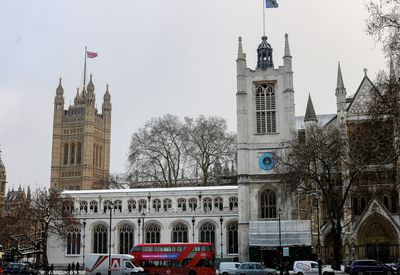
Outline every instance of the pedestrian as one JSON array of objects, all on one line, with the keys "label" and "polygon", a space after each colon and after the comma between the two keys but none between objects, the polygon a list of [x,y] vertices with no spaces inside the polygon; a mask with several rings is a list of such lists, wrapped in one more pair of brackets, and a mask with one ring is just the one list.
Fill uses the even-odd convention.
[{"label": "pedestrian", "polygon": [[71,267],[72,270],[72,274],[75,274],[75,264],[73,261]]},{"label": "pedestrian", "polygon": [[50,275],[54,275],[54,266],[52,263],[50,266]]},{"label": "pedestrian", "polygon": [[71,265],[69,262],[67,269],[67,274],[70,275],[71,269]]},{"label": "pedestrian", "polygon": [[79,273],[80,266],[78,261],[76,264],[76,274],[80,274]]}]

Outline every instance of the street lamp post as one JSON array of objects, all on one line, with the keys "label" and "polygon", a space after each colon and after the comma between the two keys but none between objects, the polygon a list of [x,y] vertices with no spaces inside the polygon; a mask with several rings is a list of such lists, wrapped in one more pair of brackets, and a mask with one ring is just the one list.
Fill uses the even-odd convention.
[{"label": "street lamp post", "polygon": [[279,261],[278,259],[279,269],[280,275],[283,275],[282,265],[281,260],[282,262],[281,253],[282,255],[282,250],[281,233],[281,209],[278,209],[278,224],[279,242],[279,252],[278,250],[279,256]]},{"label": "street lamp post", "polygon": [[109,218],[109,260],[108,271],[108,275],[111,275],[111,240],[112,216],[112,207],[114,204],[114,203],[110,201],[107,207],[110,213]]},{"label": "street lamp post", "polygon": [[85,269],[85,244],[86,232],[85,228],[86,230],[86,218],[84,218],[83,223],[83,252],[82,250],[83,254],[82,252],[83,256],[83,260],[82,267],[84,271]]},{"label": "street lamp post", "polygon": [[321,275],[322,275],[322,270],[321,253],[321,249],[320,234],[320,230],[319,211],[319,195],[317,191],[315,194],[315,204],[317,212],[316,214],[317,218],[317,254],[318,260],[317,258],[318,264],[318,274]]},{"label": "street lamp post", "polygon": [[144,227],[145,226],[144,219],[146,215],[144,211],[142,214],[142,218],[141,216],[142,220],[142,243],[145,243],[145,240]]},{"label": "street lamp post", "polygon": [[220,238],[221,254],[221,258],[223,258],[223,225],[222,227],[223,223],[223,218],[221,215],[220,220],[220,228],[221,226],[220,230],[221,240]]},{"label": "street lamp post", "polygon": [[140,244],[140,232],[141,220],[139,217],[137,223],[138,221],[138,241]]},{"label": "street lamp post", "polygon": [[192,223],[192,242],[194,243],[195,228],[194,226],[195,224],[195,217],[193,216],[191,221]]}]

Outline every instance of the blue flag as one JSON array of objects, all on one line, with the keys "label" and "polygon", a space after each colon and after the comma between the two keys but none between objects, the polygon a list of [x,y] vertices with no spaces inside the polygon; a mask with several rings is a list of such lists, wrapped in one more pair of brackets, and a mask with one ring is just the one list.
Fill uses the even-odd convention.
[{"label": "blue flag", "polygon": [[279,6],[276,0],[265,0],[265,8],[277,8]]}]

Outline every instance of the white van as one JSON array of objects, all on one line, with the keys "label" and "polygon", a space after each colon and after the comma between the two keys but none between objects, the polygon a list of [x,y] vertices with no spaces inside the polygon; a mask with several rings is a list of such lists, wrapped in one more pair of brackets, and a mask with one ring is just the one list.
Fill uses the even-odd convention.
[{"label": "white van", "polygon": [[240,263],[238,262],[221,262],[219,266],[219,274],[222,275],[227,275],[236,274],[240,265]]},{"label": "white van", "polygon": [[[293,267],[293,272],[297,275],[318,275],[318,262],[314,261],[295,261]],[[322,271],[322,275],[334,275],[334,270],[330,268],[323,266],[321,267]]]},{"label": "white van", "polygon": [[[111,275],[129,275],[133,273],[144,273],[143,267],[135,266],[133,262],[134,256],[127,254],[111,254]],[[109,266],[109,254],[90,254],[85,257],[85,271],[87,275],[107,275]]]}]

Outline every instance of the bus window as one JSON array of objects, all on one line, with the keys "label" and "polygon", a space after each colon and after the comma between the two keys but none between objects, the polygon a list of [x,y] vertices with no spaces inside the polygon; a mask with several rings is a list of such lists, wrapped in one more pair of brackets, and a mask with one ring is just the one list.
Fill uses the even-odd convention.
[{"label": "bus window", "polygon": [[142,247],[138,246],[135,246],[132,250],[132,252],[141,252],[142,251]]}]

